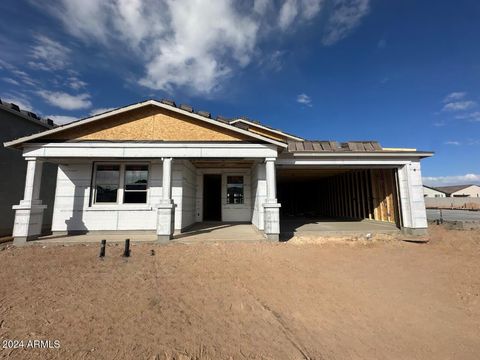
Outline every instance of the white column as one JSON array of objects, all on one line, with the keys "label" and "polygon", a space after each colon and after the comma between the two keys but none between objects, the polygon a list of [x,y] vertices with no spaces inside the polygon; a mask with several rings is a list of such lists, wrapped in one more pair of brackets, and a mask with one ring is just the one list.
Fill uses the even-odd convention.
[{"label": "white column", "polygon": [[267,196],[264,205],[264,230],[265,234],[268,239],[278,241],[280,233],[280,226],[279,209],[281,205],[277,202],[276,193],[276,187],[275,158],[265,158],[266,174]]},{"label": "white column", "polygon": [[428,226],[425,206],[421,173],[420,161],[412,161],[398,170],[400,196],[400,200],[402,209],[403,231],[412,235],[426,235]]},{"label": "white column", "polygon": [[172,188],[171,184],[172,174],[172,158],[164,158],[163,161],[163,170],[162,185],[162,189],[163,199],[166,200],[170,201],[172,196]]},{"label": "white column", "polygon": [[43,212],[47,205],[43,205],[39,198],[43,163],[39,160],[35,158],[26,158],[27,164],[27,169],[25,181],[24,197],[19,204],[12,207],[15,211],[15,219],[13,231],[14,244],[18,246],[24,245],[26,241],[35,239],[41,234],[43,219]]},{"label": "white column", "polygon": [[172,158],[163,158],[162,187],[162,200],[157,206],[157,241],[161,243],[166,243],[171,239],[174,231],[174,205],[172,199]]},{"label": "white column", "polygon": [[265,159],[266,167],[266,172],[267,194],[267,202],[276,202],[276,183],[275,162],[275,158],[267,158]]}]

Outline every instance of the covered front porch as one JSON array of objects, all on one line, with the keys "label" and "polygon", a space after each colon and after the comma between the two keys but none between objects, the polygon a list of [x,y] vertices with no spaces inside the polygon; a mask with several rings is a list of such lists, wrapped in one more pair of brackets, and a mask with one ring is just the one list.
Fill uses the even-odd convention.
[{"label": "covered front porch", "polygon": [[[39,191],[42,167],[45,162],[58,164],[58,170],[54,209],[51,241],[71,234],[70,241],[97,241],[97,234],[136,232],[140,241],[168,242],[180,236],[199,236],[208,233],[216,238],[250,238],[258,240],[260,236],[273,240],[279,240],[279,205],[276,199],[275,164],[277,151],[275,147],[264,144],[136,144],[71,143],[67,144],[44,144],[25,148],[24,155],[28,165],[24,198],[16,207],[14,234],[15,244],[20,245],[28,241],[38,239],[42,234],[39,226],[45,207],[41,201]],[[248,223],[235,228],[240,235],[231,237],[232,232],[223,233],[219,230],[225,227],[231,227],[230,223]],[[220,221],[225,223],[213,231],[201,228],[205,221]],[[149,155],[171,155],[168,157],[146,157],[145,146]],[[122,149],[123,157],[114,157],[113,153],[118,154],[117,147]],[[250,233],[244,229],[256,229]]]}]

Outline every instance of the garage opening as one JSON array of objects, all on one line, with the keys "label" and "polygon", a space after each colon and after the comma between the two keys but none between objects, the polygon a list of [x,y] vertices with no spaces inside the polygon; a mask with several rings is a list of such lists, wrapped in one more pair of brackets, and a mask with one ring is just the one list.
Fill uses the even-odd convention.
[{"label": "garage opening", "polygon": [[354,231],[396,230],[400,225],[400,211],[398,203],[397,177],[396,169],[347,169],[277,169],[277,196],[281,205],[281,219],[282,233],[290,234],[299,230],[311,230],[339,232]]}]

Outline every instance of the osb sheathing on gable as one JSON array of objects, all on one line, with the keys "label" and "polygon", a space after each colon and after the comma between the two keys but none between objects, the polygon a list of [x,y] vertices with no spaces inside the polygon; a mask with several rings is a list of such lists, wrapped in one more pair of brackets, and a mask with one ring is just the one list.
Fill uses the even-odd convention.
[{"label": "osb sheathing on gable", "polygon": [[52,135],[52,140],[95,140],[124,141],[239,141],[252,140],[252,138],[245,135],[204,122],[200,120],[192,119],[187,116],[151,106],[146,108],[138,109],[103,119]]},{"label": "osb sheathing on gable", "polygon": [[249,126],[249,131],[257,134],[262,135],[275,140],[283,142],[287,142],[287,137],[281,135],[268,130],[262,128],[258,128],[253,126]]}]

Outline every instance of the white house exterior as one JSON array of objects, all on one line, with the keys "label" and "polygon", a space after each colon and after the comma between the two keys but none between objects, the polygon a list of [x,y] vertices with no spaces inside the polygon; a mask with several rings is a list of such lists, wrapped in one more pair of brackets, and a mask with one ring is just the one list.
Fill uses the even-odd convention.
[{"label": "white house exterior", "polygon": [[[427,228],[420,160],[433,154],[409,149],[384,149],[374,142],[352,142],[346,143],[306,141],[298,137],[245,120],[228,121],[211,119],[209,113],[197,112],[187,106],[176,107],[173,102],[148,100],[36,134],[7,142],[4,146],[21,150],[27,164],[24,198],[14,208],[16,213],[14,231],[15,245],[39,237],[42,215],[45,209],[39,194],[42,164],[46,162],[58,164],[58,170],[52,229],[54,233],[69,233],[103,231],[141,231],[156,232],[159,242],[167,242],[175,232],[180,232],[197,222],[211,220],[229,222],[248,222],[264,233],[266,238],[278,241],[282,211],[288,211],[298,217],[302,206],[313,208],[316,215],[391,222],[409,234],[424,234]],[[277,195],[277,181],[280,195],[285,199],[282,204]]]},{"label": "white house exterior", "polygon": [[439,198],[446,197],[446,193],[443,192],[431,187],[424,185],[423,187],[424,195],[425,197],[432,198]]}]

